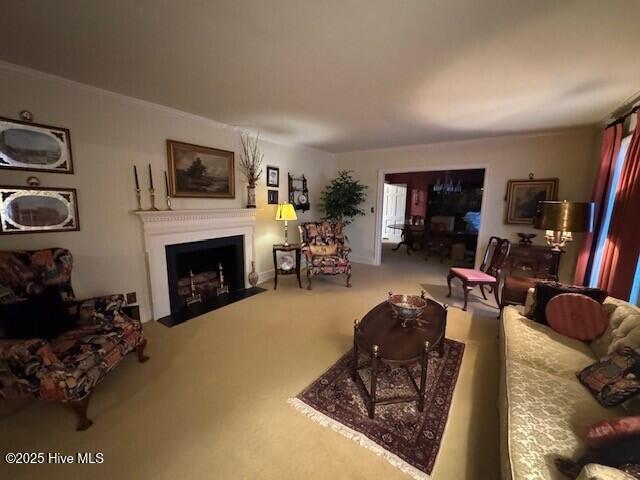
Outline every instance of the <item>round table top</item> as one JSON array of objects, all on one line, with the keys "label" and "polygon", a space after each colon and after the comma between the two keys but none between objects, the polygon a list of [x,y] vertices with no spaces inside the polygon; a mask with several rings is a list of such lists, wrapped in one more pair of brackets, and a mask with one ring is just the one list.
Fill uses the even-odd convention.
[{"label": "round table top", "polygon": [[424,224],[420,225],[408,224],[392,224],[387,226],[388,228],[402,230],[422,231],[426,228]]},{"label": "round table top", "polygon": [[374,344],[378,346],[380,360],[389,362],[406,363],[411,363],[420,359],[425,347],[425,342],[429,341],[429,350],[436,347],[445,334],[446,317],[447,313],[446,308],[433,300],[427,298],[427,306],[418,322],[402,328],[401,321],[394,317],[391,307],[387,301],[382,302],[365,315],[358,325],[356,332],[356,343],[359,350],[371,356]]}]

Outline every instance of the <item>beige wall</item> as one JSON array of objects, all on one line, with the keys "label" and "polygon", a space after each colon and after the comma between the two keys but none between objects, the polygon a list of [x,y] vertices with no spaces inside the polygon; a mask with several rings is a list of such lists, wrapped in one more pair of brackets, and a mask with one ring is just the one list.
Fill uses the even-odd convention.
[{"label": "beige wall", "polygon": [[[484,251],[489,235],[505,236],[513,241],[517,240],[516,232],[527,232],[538,233],[535,243],[544,243],[543,232],[527,227],[503,224],[507,180],[527,178],[531,171],[538,178],[559,177],[559,199],[588,201],[594,179],[596,162],[594,153],[595,133],[594,129],[580,129],[550,134],[505,137],[345,153],[336,156],[338,168],[354,170],[355,176],[369,186],[365,217],[360,217],[350,226],[348,232],[355,258],[366,263],[374,263],[375,218],[377,214],[370,213],[370,208],[376,206],[378,174],[381,169],[389,172],[409,169],[442,169],[469,166],[486,167],[484,209],[479,247]],[[568,247],[561,264],[561,279],[570,280],[575,266],[576,252],[582,240],[582,235],[576,235],[576,241]]]},{"label": "beige wall", "polygon": [[[156,188],[164,195],[162,174],[167,167],[165,142],[168,138],[235,151],[237,164],[239,157],[239,130],[198,117],[13,66],[0,63],[0,116],[15,118],[22,109],[32,110],[36,122],[70,128],[75,175],[36,173],[43,186],[77,188],[81,230],[76,232],[27,234],[0,237],[0,249],[32,249],[56,246],[69,248],[73,252],[75,261],[73,282],[77,295],[81,297],[111,293],[137,291],[144,319],[148,318],[150,301],[140,221],[129,212],[136,207],[131,165],[138,164],[142,185],[147,185],[147,164],[152,163]],[[287,200],[287,171],[298,175],[304,173],[308,178],[312,206],[316,207],[320,191],[336,169],[333,155],[311,149],[285,146],[263,141],[260,146],[264,154],[264,163],[280,167],[279,200]],[[264,273],[272,270],[271,245],[283,239],[282,225],[274,220],[275,206],[266,205],[266,187],[263,178],[257,191],[258,203],[256,247],[257,270]],[[174,208],[210,208],[243,207],[246,187],[237,171],[236,198],[232,200],[196,199],[175,199]],[[0,171],[0,185],[25,185],[29,172]],[[298,216],[304,222],[320,217],[316,208]],[[295,224],[292,230],[297,237]]]}]

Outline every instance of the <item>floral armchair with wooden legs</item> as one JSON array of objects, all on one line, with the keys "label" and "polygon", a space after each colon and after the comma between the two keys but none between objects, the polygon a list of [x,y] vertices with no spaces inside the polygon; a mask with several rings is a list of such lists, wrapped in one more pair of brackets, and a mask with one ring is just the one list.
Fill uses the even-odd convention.
[{"label": "floral armchair with wooden legs", "polygon": [[302,243],[301,250],[306,259],[307,269],[308,289],[312,290],[312,276],[319,275],[331,275],[346,274],[346,287],[351,287],[351,263],[348,258],[351,249],[345,245],[346,238],[343,232],[344,224],[326,221],[299,224],[299,230]]},{"label": "floral armchair with wooden legs", "polygon": [[0,303],[11,304],[23,301],[29,296],[38,293],[47,287],[56,286],[75,323],[75,327],[50,340],[37,338],[27,339],[5,339],[0,330],[0,398],[34,398],[69,403],[78,415],[77,430],[86,430],[93,422],[87,418],[87,409],[90,396],[97,385],[128,353],[135,350],[141,363],[149,358],[143,354],[146,343],[140,320],[131,318],[123,310],[125,300],[123,295],[113,295],[83,300],[76,300],[71,284],[72,256],[67,249],[56,248],[34,251],[0,251]]}]

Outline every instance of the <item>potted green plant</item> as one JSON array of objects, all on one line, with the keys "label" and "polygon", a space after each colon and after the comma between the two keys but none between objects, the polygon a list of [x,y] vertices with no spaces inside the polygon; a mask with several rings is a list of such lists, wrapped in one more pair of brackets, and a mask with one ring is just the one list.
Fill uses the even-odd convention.
[{"label": "potted green plant", "polygon": [[353,171],[345,170],[339,171],[337,177],[332,180],[321,194],[321,203],[320,208],[324,211],[325,219],[342,223],[345,225],[351,223],[356,216],[363,216],[366,212],[359,207],[366,200],[366,192],[367,186],[362,184],[352,176]]},{"label": "potted green plant", "polygon": [[259,135],[252,139],[248,134],[243,133],[241,136],[242,151],[240,154],[239,168],[246,178],[248,184],[247,189],[247,208],[256,208],[256,202],[255,187],[262,173],[261,165],[263,159],[263,155],[258,148],[258,143]]}]

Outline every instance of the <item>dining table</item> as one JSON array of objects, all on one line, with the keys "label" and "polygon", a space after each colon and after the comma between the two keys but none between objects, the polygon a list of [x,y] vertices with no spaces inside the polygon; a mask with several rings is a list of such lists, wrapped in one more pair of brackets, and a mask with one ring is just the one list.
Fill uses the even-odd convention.
[{"label": "dining table", "polygon": [[413,224],[405,223],[403,224],[394,224],[388,225],[388,228],[396,230],[401,230],[401,241],[391,250],[396,251],[403,245],[405,245],[408,255],[410,255],[411,251],[415,251],[414,245],[416,241],[419,241],[422,249],[425,230],[425,224]]},{"label": "dining table", "polygon": [[[403,223],[405,224],[392,224],[387,227],[396,230],[401,230],[401,241],[391,250],[398,251],[403,244],[406,248],[408,255],[420,249],[424,249],[425,235],[425,224],[419,224]],[[467,248],[475,251],[475,246],[477,243],[478,233],[462,230],[453,230],[451,231],[438,231],[439,237],[450,237],[452,243],[460,242],[465,244]]]}]

